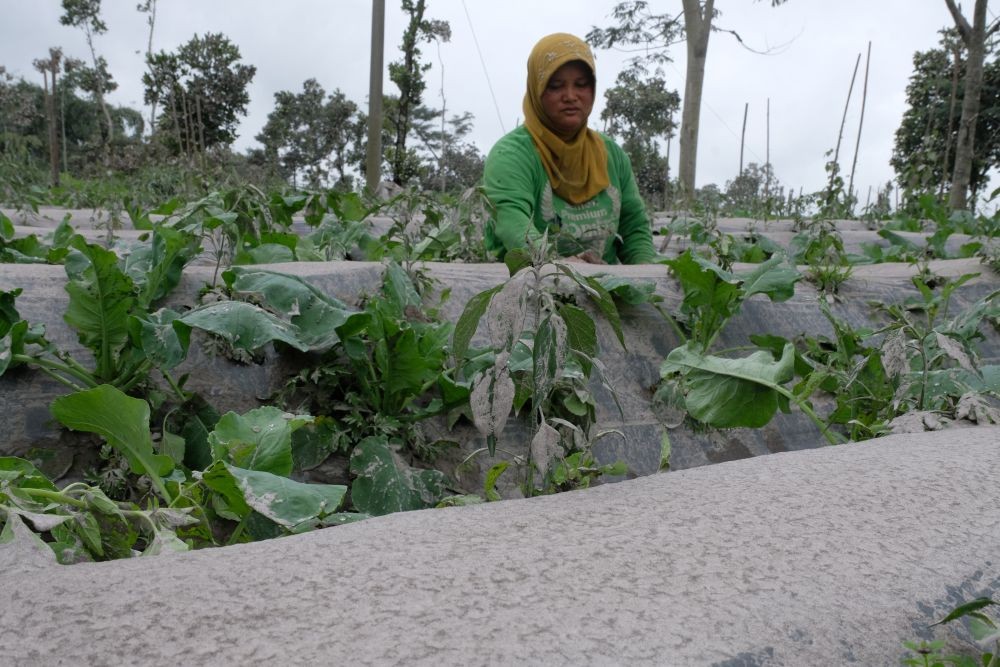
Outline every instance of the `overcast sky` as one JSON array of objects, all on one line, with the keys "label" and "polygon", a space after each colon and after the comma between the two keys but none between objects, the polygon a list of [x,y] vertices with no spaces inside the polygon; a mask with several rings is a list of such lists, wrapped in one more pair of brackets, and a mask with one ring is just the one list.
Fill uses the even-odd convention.
[{"label": "overcast sky", "polygon": [[[741,47],[729,33],[713,33],[709,44],[701,121],[697,183],[723,185],[738,172],[741,129],[745,104],[749,103],[744,162],[764,163],[767,152],[765,107],[770,98],[770,160],[781,183],[808,192],[823,188],[825,153],[835,146],[855,61],[862,54],[841,150],[841,167],[848,172],[858,131],[865,50],[872,41],[868,92],[855,180],[863,204],[869,188],[894,178],[889,162],[894,135],[905,107],[905,92],[915,51],[936,47],[940,29],[952,24],[944,0],[794,0],[774,9],[768,0],[717,0],[718,27],[738,32],[748,47],[771,54],[761,56]],[[273,106],[273,94],[280,90],[300,91],[303,80],[315,77],[328,92],[337,88],[366,109],[372,4],[367,0],[159,0],[153,50],[174,50],[194,35],[221,31],[240,47],[244,62],[258,67],[250,92],[251,101],[235,147],[239,150],[250,148]],[[615,0],[428,0],[427,17],[449,21],[453,40],[442,45],[422,44],[423,58],[432,63],[424,103],[439,108],[442,82],[449,115],[469,111],[476,115],[472,140],[484,152],[520,120],[527,54],[539,38],[554,31],[584,35],[594,26],[609,26]],[[90,59],[81,30],[59,25],[60,0],[0,0],[0,64],[16,75],[41,82],[30,61],[46,55],[48,47],[61,46],[68,55]],[[147,16],[136,11],[137,0],[103,0],[102,14],[109,30],[96,38],[96,50],[106,57],[119,89],[111,96],[112,102],[142,108],[141,76],[148,35]],[[601,128],[602,90],[613,83],[629,54],[597,50],[598,99],[590,126]],[[386,64],[398,58],[405,18],[398,0],[386,0]],[[677,45],[665,73],[669,86],[683,94],[684,46]],[[680,11],[680,0],[649,0],[658,11]],[[672,142],[671,166],[676,174],[677,141]],[[385,92],[398,92],[386,75]],[[1000,1],[994,0],[989,14],[995,16]]]}]

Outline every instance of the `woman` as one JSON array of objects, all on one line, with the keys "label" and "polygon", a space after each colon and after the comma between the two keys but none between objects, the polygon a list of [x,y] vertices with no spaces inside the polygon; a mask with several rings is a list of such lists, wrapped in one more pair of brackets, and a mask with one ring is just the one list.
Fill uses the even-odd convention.
[{"label": "woman", "polygon": [[527,89],[523,103],[525,123],[501,138],[491,150],[484,168],[484,191],[495,208],[494,218],[485,226],[486,247],[502,259],[508,250],[537,243],[545,230],[561,256],[586,262],[639,264],[656,260],[649,223],[627,155],[613,140],[586,127],[595,99],[595,70],[592,52],[584,40],[569,34],[559,33],[542,38],[529,55]]}]

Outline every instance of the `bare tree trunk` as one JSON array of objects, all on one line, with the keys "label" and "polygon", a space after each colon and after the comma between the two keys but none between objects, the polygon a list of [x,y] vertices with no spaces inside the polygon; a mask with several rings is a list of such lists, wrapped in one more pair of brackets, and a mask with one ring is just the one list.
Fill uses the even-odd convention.
[{"label": "bare tree trunk", "polygon": [[858,130],[849,181],[848,196],[853,197],[854,178],[858,155],[866,103],[871,49],[871,43],[869,40],[866,61],[866,66],[863,84],[862,98]]},{"label": "bare tree trunk", "polygon": [[383,116],[383,74],[385,0],[372,0],[372,28],[370,64],[368,136],[365,175],[367,190],[372,194],[376,193],[381,177],[382,146],[381,135]]},{"label": "bare tree trunk", "polygon": [[[945,147],[941,171],[942,175],[948,172],[953,132],[959,82],[960,78],[960,66],[961,50],[958,42],[952,45],[953,51],[953,62],[951,88],[949,100],[949,110],[946,130],[945,135]],[[944,187],[944,179],[942,178],[939,188],[938,197],[942,198]]]},{"label": "bare tree trunk", "polygon": [[967,20],[956,5],[954,0],[945,0],[967,50],[967,55],[961,116],[955,156],[955,162],[949,199],[949,207],[954,210],[968,209],[967,198],[971,177],[975,145],[975,131],[979,112],[985,54],[985,44],[987,35],[986,20],[988,0],[976,0],[974,10],[972,26]]},{"label": "bare tree trunk", "polygon": [[703,8],[699,0],[683,0],[687,53],[687,58],[680,138],[679,183],[684,204],[689,206],[694,199],[701,100],[703,88],[707,50],[714,10],[714,0],[705,0]]},{"label": "bare tree trunk", "polygon": [[59,134],[57,126],[58,119],[55,106],[57,86],[58,58],[54,53],[51,64],[52,86],[52,90],[47,101],[49,120],[49,132],[51,177],[53,187],[58,187],[60,182],[59,155]]},{"label": "bare tree trunk", "polygon": [[110,146],[113,140],[114,133],[113,122],[107,105],[104,98],[104,82],[101,69],[93,43],[93,35],[89,25],[85,25],[85,32],[86,40],[91,53],[95,76],[95,88],[94,93],[97,99],[98,105],[105,120],[107,135],[101,134],[105,164],[109,163],[110,155]]},{"label": "bare tree trunk", "polygon": [[748,105],[748,101],[745,105],[742,128],[741,136],[740,151],[739,168],[738,177],[743,175],[744,155],[745,137],[749,103]]},{"label": "bare tree trunk", "polygon": [[205,167],[205,153],[206,149],[205,144],[204,128],[205,126],[202,119],[201,100],[201,96],[197,94],[195,98],[197,121],[198,127],[201,162],[201,166],[204,171]]}]

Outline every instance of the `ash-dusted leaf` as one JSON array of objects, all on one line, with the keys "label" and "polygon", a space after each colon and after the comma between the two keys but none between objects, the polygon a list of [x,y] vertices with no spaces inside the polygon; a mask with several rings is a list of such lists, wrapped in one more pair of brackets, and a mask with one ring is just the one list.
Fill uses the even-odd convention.
[{"label": "ash-dusted leaf", "polygon": [[392,447],[384,436],[372,436],[364,439],[356,446],[350,460],[350,469],[355,478],[351,488],[352,502],[358,511],[375,516],[383,515],[394,512],[421,509],[435,506],[445,496],[445,477],[440,471],[411,468]]},{"label": "ash-dusted leaf", "polygon": [[313,421],[313,417],[306,415],[292,415],[272,406],[265,406],[241,415],[230,412],[221,417],[208,439],[215,459],[222,460],[244,469],[264,471],[279,475],[289,475],[293,469],[292,447],[292,433],[300,427]]},{"label": "ash-dusted leaf", "polygon": [[190,550],[190,546],[178,537],[174,531],[166,528],[158,528],[154,533],[153,539],[142,553],[143,557],[173,554],[185,552]]},{"label": "ash-dusted leaf", "polygon": [[528,296],[532,275],[532,269],[526,267],[508,280],[491,300],[487,312],[487,326],[492,345],[496,348],[509,349],[519,337],[524,328],[528,312]]},{"label": "ash-dusted leaf", "polygon": [[354,311],[335,298],[324,293],[298,276],[248,267],[234,267],[223,274],[226,281],[236,293],[253,296],[270,309],[287,317],[291,323],[299,328],[301,337],[313,349],[325,349],[339,342],[341,335],[350,335],[363,328],[370,318],[369,314]]},{"label": "ash-dusted leaf", "polygon": [[303,352],[310,350],[310,345],[302,339],[301,332],[298,327],[282,320],[262,309],[249,303],[234,301],[224,301],[207,305],[186,313],[175,321],[187,326],[204,330],[220,336],[225,339],[235,348],[253,352],[269,342],[277,340],[284,342]]},{"label": "ash-dusted leaf", "polygon": [[530,449],[532,461],[539,473],[543,475],[548,471],[552,461],[562,456],[563,452],[560,445],[561,439],[559,431],[547,423],[542,423],[537,431],[530,444]]},{"label": "ash-dusted leaf", "polygon": [[719,428],[745,427],[758,428],[768,423],[782,403],[781,385],[794,377],[794,346],[787,343],[780,360],[775,361],[770,352],[759,351],[741,359],[730,359],[701,354],[690,344],[672,350],[661,366],[661,375],[667,377],[675,373],[681,374],[687,390],[685,402],[688,413],[697,420]]},{"label": "ash-dusted leaf", "polygon": [[48,514],[44,513],[27,511],[12,507],[6,510],[19,515],[30,523],[36,532],[48,532],[52,530],[56,527],[70,520],[72,516],[65,514]]},{"label": "ash-dusted leaf", "polygon": [[941,430],[950,422],[936,413],[929,411],[914,411],[898,416],[889,422],[888,426],[892,434],[919,433],[927,431],[934,431]]},{"label": "ash-dusted leaf", "polygon": [[261,515],[286,528],[292,529],[301,524],[335,513],[342,503],[348,488],[342,485],[312,484],[297,482],[282,476],[260,471],[247,470],[227,464],[226,469],[236,479],[246,504]]},{"label": "ash-dusted leaf", "polygon": [[9,577],[18,573],[22,573],[44,568],[56,563],[55,553],[43,542],[41,538],[29,529],[18,515],[14,513],[8,513],[4,527],[0,534],[0,572]]},{"label": "ash-dusted leaf", "polygon": [[502,289],[503,285],[498,285],[474,296],[468,301],[455,327],[453,339],[452,349],[456,364],[461,364],[470,343],[494,295]]},{"label": "ash-dusted leaf", "polygon": [[150,518],[159,526],[166,528],[176,528],[195,524],[199,523],[199,519],[192,515],[194,507],[188,507],[184,508],[159,508],[149,512]]},{"label": "ash-dusted leaf", "polygon": [[902,329],[896,329],[887,334],[882,346],[882,362],[887,378],[897,377],[909,372],[910,364],[906,346],[906,338]]},{"label": "ash-dusted leaf", "polygon": [[498,437],[502,432],[512,408],[516,388],[506,363],[508,356],[505,352],[498,355],[496,365],[488,369],[475,378],[470,395],[470,405],[474,423],[482,435]]},{"label": "ash-dusted leaf", "polygon": [[974,367],[973,363],[963,346],[957,341],[946,335],[939,332],[935,332],[936,341],[940,350],[966,370],[973,371]]},{"label": "ash-dusted leaf", "polygon": [[965,419],[982,425],[995,424],[1000,424],[1000,408],[990,403],[986,397],[976,392],[970,392],[962,395],[958,400],[955,411],[955,420]]}]

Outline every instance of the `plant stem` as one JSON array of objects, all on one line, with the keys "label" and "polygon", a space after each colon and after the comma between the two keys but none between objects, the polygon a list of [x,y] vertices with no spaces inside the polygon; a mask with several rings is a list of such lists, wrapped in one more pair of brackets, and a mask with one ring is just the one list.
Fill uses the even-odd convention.
[{"label": "plant stem", "polygon": [[10,361],[35,365],[41,370],[62,383],[76,390],[82,389],[58,373],[63,373],[71,376],[81,381],[89,388],[95,387],[98,383],[94,379],[85,369],[80,370],[69,364],[22,354],[14,354]]},{"label": "plant stem", "polygon": [[61,504],[65,504],[82,509],[88,507],[86,502],[69,496],[57,491],[53,491],[46,489],[28,488],[19,489],[27,495],[34,497],[47,499]]}]

